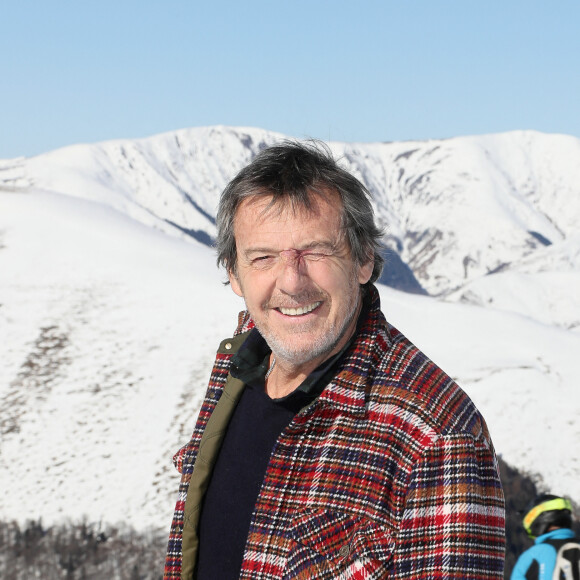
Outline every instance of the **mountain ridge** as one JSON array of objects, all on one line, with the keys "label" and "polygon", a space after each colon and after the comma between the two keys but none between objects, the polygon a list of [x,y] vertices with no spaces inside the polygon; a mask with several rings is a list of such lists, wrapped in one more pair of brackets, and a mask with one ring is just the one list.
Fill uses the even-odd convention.
[{"label": "mountain ridge", "polygon": [[[458,287],[497,270],[513,267],[543,245],[556,245],[571,236],[580,218],[580,139],[528,131],[516,131],[508,133],[440,140],[361,144],[329,143],[345,167],[360,178],[372,194],[379,221],[387,228],[386,247],[412,271],[419,289],[437,296],[455,295]],[[177,235],[187,235],[209,246],[215,237],[215,213],[219,194],[230,178],[264,146],[283,139],[282,135],[252,128],[237,129],[220,126],[183,130],[137,140],[116,140],[93,145],[75,145],[22,161],[25,185],[91,198],[111,206],[144,223]],[[478,215],[493,216],[492,226],[479,227]],[[482,249],[502,245],[502,253]],[[562,208],[560,198],[574,201]],[[435,204],[440,215],[431,217]],[[542,160],[549,153],[548,163]]]},{"label": "mountain ridge", "polygon": [[[215,206],[221,188],[261,147],[284,137],[257,129],[205,128],[150,137],[146,145],[127,140],[71,147],[28,159],[0,161],[0,388],[0,485],[6,492],[0,500],[0,515],[5,518],[39,518],[49,521],[86,515],[93,521],[126,522],[137,527],[168,527],[179,479],[169,458],[189,437],[204,392],[217,344],[232,331],[243,304],[223,283],[226,275],[216,269],[213,249],[201,237],[213,238]],[[580,352],[580,239],[574,226],[580,197],[575,163],[579,140],[527,133],[453,140],[388,144],[329,144],[342,163],[367,183],[380,220],[388,227],[385,246],[430,294],[409,294],[379,286],[386,317],[459,383],[485,415],[497,450],[512,466],[540,476],[542,485],[580,501],[580,458],[560,445],[580,438],[575,419],[580,409],[573,353]]]}]

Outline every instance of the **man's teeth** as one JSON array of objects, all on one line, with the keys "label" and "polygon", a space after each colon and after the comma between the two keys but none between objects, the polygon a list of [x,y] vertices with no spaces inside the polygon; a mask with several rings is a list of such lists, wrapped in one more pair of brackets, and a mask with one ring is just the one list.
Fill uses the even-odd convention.
[{"label": "man's teeth", "polygon": [[282,314],[289,316],[296,316],[305,314],[310,312],[317,308],[322,302],[315,302],[315,303],[305,306],[297,308],[290,308],[280,307],[279,310]]}]

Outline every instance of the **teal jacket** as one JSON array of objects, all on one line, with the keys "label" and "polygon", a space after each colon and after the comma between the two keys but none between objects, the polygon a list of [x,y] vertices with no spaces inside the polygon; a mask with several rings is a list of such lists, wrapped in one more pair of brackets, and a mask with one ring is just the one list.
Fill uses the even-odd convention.
[{"label": "teal jacket", "polygon": [[511,574],[510,580],[552,580],[552,576],[556,560],[557,552],[555,547],[547,542],[551,540],[570,540],[574,539],[574,533],[571,529],[561,528],[537,537],[533,546],[521,554]]}]

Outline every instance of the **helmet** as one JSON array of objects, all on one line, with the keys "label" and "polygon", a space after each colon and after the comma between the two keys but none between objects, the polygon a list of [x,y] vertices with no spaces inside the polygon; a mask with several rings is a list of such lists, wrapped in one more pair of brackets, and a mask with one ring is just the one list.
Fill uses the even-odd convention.
[{"label": "helmet", "polygon": [[552,525],[561,528],[572,528],[572,518],[571,514],[572,510],[571,502],[564,498],[558,496],[547,494],[540,494],[532,503],[528,508],[527,512],[523,519],[523,525],[528,535],[532,538],[540,536],[547,532]]}]

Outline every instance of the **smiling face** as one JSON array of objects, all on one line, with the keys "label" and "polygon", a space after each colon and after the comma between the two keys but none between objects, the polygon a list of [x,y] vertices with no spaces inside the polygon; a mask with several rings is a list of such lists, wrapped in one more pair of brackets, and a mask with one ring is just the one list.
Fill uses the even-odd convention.
[{"label": "smiling face", "polygon": [[296,370],[302,369],[309,372],[326,359],[340,350],[354,332],[361,301],[360,285],[369,281],[373,267],[372,259],[364,265],[357,264],[352,258],[341,220],[342,207],[338,194],[313,195],[311,210],[301,207],[294,209],[290,205],[268,207],[272,197],[265,196],[248,198],[239,205],[234,222],[237,257],[237,271],[228,273],[233,290],[244,299],[253,321],[279,361]]}]

